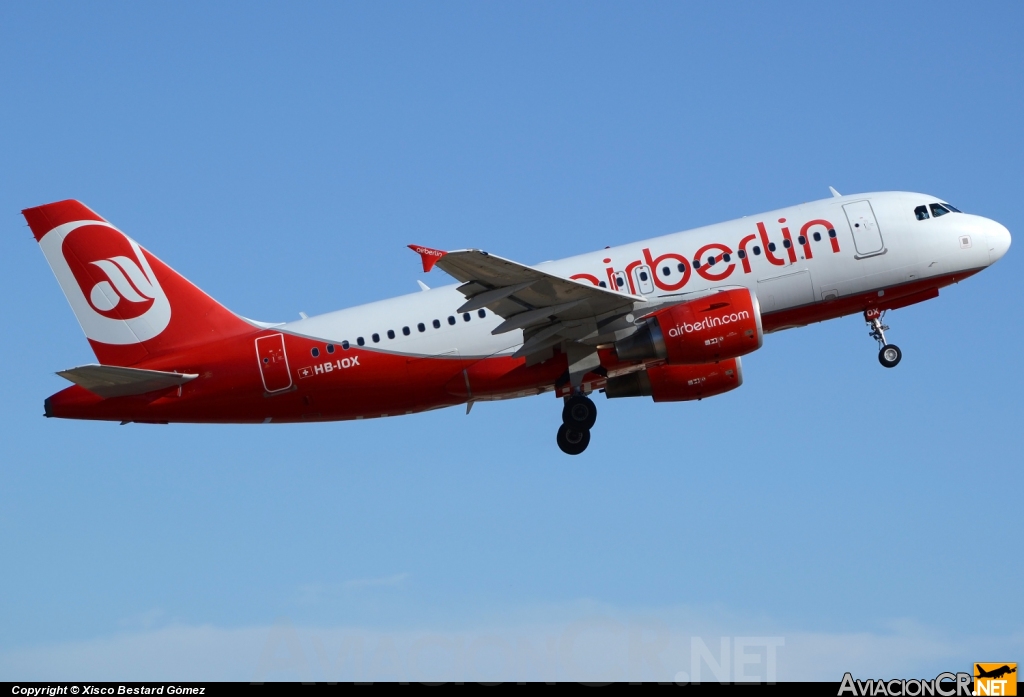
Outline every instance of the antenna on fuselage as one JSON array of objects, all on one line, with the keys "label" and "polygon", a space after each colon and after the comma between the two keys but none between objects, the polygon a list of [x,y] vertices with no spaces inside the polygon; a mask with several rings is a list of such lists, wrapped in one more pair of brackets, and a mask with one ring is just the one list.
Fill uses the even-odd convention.
[{"label": "antenna on fuselage", "polygon": [[829,189],[833,196],[833,197],[838,198],[842,197],[842,196],[836,189],[829,185]]}]

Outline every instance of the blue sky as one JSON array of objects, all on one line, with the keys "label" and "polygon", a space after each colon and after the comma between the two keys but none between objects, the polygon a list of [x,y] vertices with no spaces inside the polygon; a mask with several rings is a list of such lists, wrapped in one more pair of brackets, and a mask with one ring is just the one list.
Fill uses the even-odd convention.
[{"label": "blue sky", "polygon": [[[775,335],[746,360],[744,387],[710,401],[672,405],[603,398],[591,448],[580,458],[565,458],[553,443],[561,405],[549,396],[370,422],[266,427],[92,424],[42,419],[42,400],[66,384],[52,373],[94,359],[19,210],[70,196],[85,201],[232,310],[270,322],[323,312],[448,282],[439,270],[424,277],[409,242],[440,248],[479,247],[531,264],[823,197],[831,184],[844,193],[892,189],[929,192],[1021,232],[1024,10],[1019,3],[932,3],[866,5],[621,3],[4,4],[0,9],[0,314],[5,385],[0,407],[0,678],[280,678],[353,676],[334,658],[354,636],[366,646],[363,677],[519,677],[671,677],[690,669],[695,636],[719,655],[720,637],[780,637],[779,678],[909,677],[1024,656],[1020,515],[1013,515],[1022,485],[1021,255],[1016,247],[993,268],[929,302],[888,316],[904,362],[886,372],[858,316]],[[548,668],[506,668],[500,647],[541,646],[570,646]],[[668,638],[656,661],[631,663],[632,626]]]}]

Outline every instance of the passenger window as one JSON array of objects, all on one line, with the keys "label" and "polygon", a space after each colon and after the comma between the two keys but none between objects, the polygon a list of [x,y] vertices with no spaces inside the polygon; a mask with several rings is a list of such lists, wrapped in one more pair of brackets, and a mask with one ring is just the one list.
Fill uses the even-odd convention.
[{"label": "passenger window", "polygon": [[741,249],[737,252],[737,256],[741,259],[745,259],[746,258],[746,254],[745,250]]},{"label": "passenger window", "polygon": [[333,354],[335,351],[335,346],[332,344],[327,344],[326,349],[328,354]]},{"label": "passenger window", "polygon": [[406,326],[402,328],[403,335],[408,336],[409,336],[411,332],[409,327],[407,326]]},{"label": "passenger window", "polygon": [[624,279],[620,277],[616,277],[616,285],[621,288],[624,284],[625,283]]},{"label": "passenger window", "polygon": [[440,328],[441,325],[439,320],[435,319],[432,323],[432,326],[436,329]]},{"label": "passenger window", "polygon": [[602,280],[603,281],[599,281],[599,286],[603,288],[606,288],[607,286],[606,282]]},{"label": "passenger window", "polygon": [[465,322],[469,322],[471,319],[471,314],[467,312],[463,314],[463,318]]},{"label": "passenger window", "polygon": [[769,251],[774,252],[777,248],[775,243],[771,241],[768,245],[768,247]]},{"label": "passenger window", "polygon": [[641,281],[645,281],[645,283],[648,279],[648,275],[646,271],[642,271],[639,273],[639,277]]},{"label": "passenger window", "polygon": [[727,254],[723,254],[723,261],[727,263],[731,261],[731,257],[730,254],[726,253]]},{"label": "passenger window", "polygon": [[311,350],[311,355],[314,357],[318,357],[320,352],[318,348],[314,346]]},{"label": "passenger window", "polygon": [[677,266],[678,271],[681,273],[685,273],[686,269],[686,268],[685,264],[681,263],[680,262]]},{"label": "passenger window", "polygon": [[929,219],[929,216],[926,205],[922,205],[915,208],[914,211],[916,219],[920,221],[923,220]]},{"label": "passenger window", "polygon": [[714,256],[709,256],[707,259],[707,263],[709,266],[713,266],[716,262],[716,260]]},{"label": "passenger window", "polygon": [[456,321],[454,316],[450,316],[449,315],[448,320],[449,325],[455,325]]},{"label": "passenger window", "polygon": [[426,328],[424,324],[420,322],[417,326],[418,331],[420,332],[424,332]]},{"label": "passenger window", "polygon": [[835,229],[828,229],[828,234],[830,238],[836,238],[836,233]]},{"label": "passenger window", "polygon": [[478,312],[478,316],[481,318],[485,318],[486,316],[486,312],[484,309],[480,309]]},{"label": "passenger window", "polygon": [[380,338],[379,334],[375,333],[371,336],[373,342],[377,344],[380,340]]},{"label": "passenger window", "polygon": [[805,245],[807,242],[806,238],[802,235],[798,237],[798,243],[801,245]]},{"label": "passenger window", "polygon": [[693,264],[694,269],[699,269],[701,265],[699,259],[694,259]]},{"label": "passenger window", "polygon": [[813,239],[816,241],[820,241],[821,240],[821,236],[820,232],[815,232],[813,235]]},{"label": "passenger window", "polygon": [[752,250],[755,256],[761,254],[761,249],[759,246],[755,245]]},{"label": "passenger window", "polygon": [[365,345],[365,341],[363,337],[358,337],[357,339],[357,343],[360,347]]},{"label": "passenger window", "polygon": [[783,246],[788,249],[792,246],[791,241],[788,239],[784,239],[783,242]]},{"label": "passenger window", "polygon": [[931,212],[933,217],[937,218],[942,216],[950,212],[949,210],[944,207],[940,204],[934,203],[930,205]]},{"label": "passenger window", "polygon": [[350,347],[350,343],[346,340],[343,340],[342,345],[343,350],[347,351]]},{"label": "passenger window", "polygon": [[394,339],[395,337],[395,332],[392,330],[387,330],[387,335],[389,339]]},{"label": "passenger window", "polygon": [[668,276],[672,273],[670,267],[667,266],[662,268],[662,272],[664,276]]}]

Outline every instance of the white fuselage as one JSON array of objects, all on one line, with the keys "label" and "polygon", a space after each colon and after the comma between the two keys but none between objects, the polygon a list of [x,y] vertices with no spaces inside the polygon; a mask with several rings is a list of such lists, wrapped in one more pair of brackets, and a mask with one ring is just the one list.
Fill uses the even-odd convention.
[{"label": "white fuselage", "polygon": [[[717,287],[742,286],[754,291],[765,315],[920,281],[980,270],[999,259],[1009,247],[1010,235],[1004,226],[983,217],[957,212],[919,220],[914,209],[942,202],[934,196],[902,192],[883,192],[826,199],[537,265],[547,273],[597,284],[604,283],[645,297],[654,305]],[[460,355],[481,357],[512,353],[524,342],[521,330],[493,336],[491,332],[502,320],[491,312],[459,314],[455,310],[466,301],[455,284],[312,317],[282,325],[284,331],[339,344],[348,340],[354,347],[360,337],[368,349],[420,356]]]}]

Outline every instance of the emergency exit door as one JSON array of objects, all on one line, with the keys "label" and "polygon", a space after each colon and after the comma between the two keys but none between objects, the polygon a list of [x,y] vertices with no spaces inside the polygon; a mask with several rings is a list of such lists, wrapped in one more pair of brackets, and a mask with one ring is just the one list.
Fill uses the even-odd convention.
[{"label": "emergency exit door", "polygon": [[858,258],[882,254],[885,250],[880,230],[874,215],[870,202],[865,200],[843,205],[852,232]]},{"label": "emergency exit door", "polygon": [[256,338],[256,353],[264,386],[268,394],[288,389],[292,384],[291,377],[286,354],[284,338],[282,333]]},{"label": "emergency exit door", "polygon": [[635,292],[644,295],[649,295],[654,293],[654,288],[651,268],[646,265],[638,265],[633,272],[633,285]]}]

